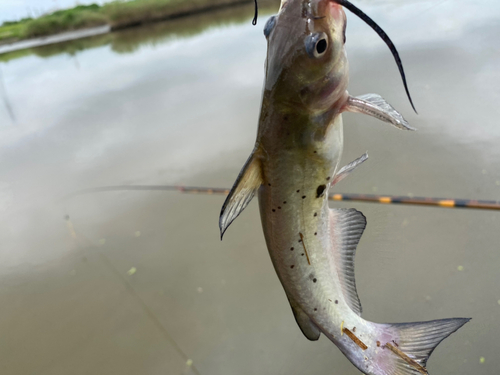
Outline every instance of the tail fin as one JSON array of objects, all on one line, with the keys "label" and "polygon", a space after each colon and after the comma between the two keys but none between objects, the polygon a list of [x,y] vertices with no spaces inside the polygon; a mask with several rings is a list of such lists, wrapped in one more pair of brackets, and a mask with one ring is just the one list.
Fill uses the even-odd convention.
[{"label": "tail fin", "polygon": [[388,326],[394,329],[395,335],[399,337],[399,341],[395,340],[388,343],[383,343],[385,348],[393,351],[393,356],[396,360],[396,364],[391,374],[396,375],[415,375],[428,374],[425,368],[428,358],[439,343],[457,330],[471,319],[466,318],[455,318],[451,319],[447,319],[424,322],[395,324],[389,324]]}]

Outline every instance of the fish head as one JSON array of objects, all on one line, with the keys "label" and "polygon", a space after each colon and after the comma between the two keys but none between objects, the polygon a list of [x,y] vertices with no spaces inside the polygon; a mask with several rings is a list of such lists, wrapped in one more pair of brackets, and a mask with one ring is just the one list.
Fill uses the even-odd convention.
[{"label": "fish head", "polygon": [[333,107],[341,107],[347,98],[348,72],[348,64],[344,46],[345,42],[346,16],[342,6],[330,0],[283,0],[278,14],[269,19],[264,29],[268,44],[266,67],[265,93],[273,97],[274,101],[284,105],[314,113],[329,111]]}]

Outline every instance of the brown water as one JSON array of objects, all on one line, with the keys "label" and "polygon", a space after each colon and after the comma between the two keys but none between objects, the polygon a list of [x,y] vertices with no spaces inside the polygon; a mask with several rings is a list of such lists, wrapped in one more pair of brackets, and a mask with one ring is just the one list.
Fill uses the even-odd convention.
[{"label": "brown water", "polygon": [[[0,348],[2,374],[345,374],[359,373],[327,339],[309,343],[297,327],[266,251],[255,202],[240,216],[220,243],[217,222],[223,197],[154,192],[118,192],[82,196],[66,202],[58,200],[65,194],[88,187],[122,184],[177,184],[230,186],[253,146],[259,110],[266,44],[262,32],[265,16],[257,28],[250,26],[251,6],[229,24],[216,26],[202,17],[1,56],[0,115]],[[495,1],[359,1],[358,2],[392,37],[400,49],[419,116],[412,113],[390,54],[370,29],[349,15],[348,50],[351,66],[351,94],[378,92],[404,113],[418,133],[402,132],[362,115],[345,115],[345,163],[368,151],[371,159],[339,185],[337,191],[465,198],[500,199],[500,68],[500,8]],[[400,322],[471,316],[473,320],[439,346],[427,364],[431,374],[498,374],[500,341],[500,213],[346,203],[334,206],[355,207],[367,216],[368,226],[357,251],[356,276],[365,319],[380,322]]]}]

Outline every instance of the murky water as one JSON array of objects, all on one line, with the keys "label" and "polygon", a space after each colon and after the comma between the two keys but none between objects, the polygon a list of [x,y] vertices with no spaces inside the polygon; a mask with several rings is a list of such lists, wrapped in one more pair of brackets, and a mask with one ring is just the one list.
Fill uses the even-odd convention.
[{"label": "murky water", "polygon": [[[266,251],[255,202],[230,227],[223,242],[219,242],[217,220],[223,197],[154,192],[119,192],[82,196],[66,202],[60,200],[65,194],[88,187],[122,184],[177,184],[230,186],[253,146],[258,118],[266,43],[261,32],[264,16],[256,29],[250,25],[252,7],[206,16],[0,56],[0,204],[0,351],[3,373],[10,374],[333,374],[359,373],[327,339],[309,343],[297,327]],[[412,113],[390,54],[369,28],[349,15],[348,50],[351,66],[351,94],[378,92],[404,113],[418,133],[402,132],[362,115],[345,114],[345,163],[368,151],[371,159],[338,186],[338,191],[466,198],[500,199],[500,106],[500,40],[500,8],[495,1],[422,1],[367,1],[358,3],[388,31],[400,49],[419,116]],[[357,284],[366,319],[379,322],[403,322],[462,316],[474,319],[437,348],[427,366],[432,374],[493,374],[498,373],[500,340],[499,213],[344,203],[335,206],[356,207],[367,216],[368,226],[358,249],[356,268]],[[220,18],[231,22],[217,26]]]}]

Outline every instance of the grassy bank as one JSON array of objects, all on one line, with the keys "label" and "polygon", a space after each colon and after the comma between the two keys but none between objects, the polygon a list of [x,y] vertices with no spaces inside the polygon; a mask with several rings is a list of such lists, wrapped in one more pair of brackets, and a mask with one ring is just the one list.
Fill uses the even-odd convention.
[{"label": "grassy bank", "polygon": [[0,28],[0,41],[8,42],[55,34],[66,31],[74,30],[108,24],[108,20],[103,8],[98,5],[95,4],[87,6],[78,6],[71,9],[58,11],[35,19],[27,18],[17,22],[4,22]]},{"label": "grassy bank", "polygon": [[112,29],[120,29],[146,23],[194,14],[232,5],[254,2],[251,0],[133,0],[131,1],[115,1],[101,6],[94,4],[85,6],[81,5],[71,9],[58,11],[35,19],[28,18],[17,22],[4,22],[0,28],[0,43],[8,43],[26,39],[51,35],[63,32],[104,25],[110,25]]}]

